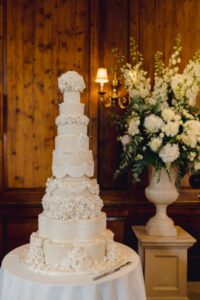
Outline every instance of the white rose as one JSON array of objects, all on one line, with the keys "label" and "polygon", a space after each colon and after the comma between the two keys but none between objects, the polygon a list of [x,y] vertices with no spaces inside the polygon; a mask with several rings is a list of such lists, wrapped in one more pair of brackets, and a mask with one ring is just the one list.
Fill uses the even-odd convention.
[{"label": "white rose", "polygon": [[131,138],[129,135],[125,135],[121,137],[120,136],[120,140],[123,145],[124,146],[125,146],[130,142]]},{"label": "white rose", "polygon": [[161,114],[162,117],[166,122],[175,120],[175,114],[173,110],[169,108],[164,108]]},{"label": "white rose", "polygon": [[164,125],[164,124],[163,120],[159,117],[153,114],[151,114],[151,115],[145,118],[144,122],[144,126],[147,130],[148,131],[154,133],[154,132],[158,132]]},{"label": "white rose", "polygon": [[171,122],[171,121],[167,123],[162,129],[162,130],[168,137],[172,137],[178,134],[179,130],[179,123],[177,122]]},{"label": "white rose", "polygon": [[133,136],[139,133],[139,127],[138,129],[139,121],[140,120],[132,118],[129,123],[128,131],[129,135]]},{"label": "white rose", "polygon": [[179,156],[180,155],[179,148],[177,144],[166,144],[161,150],[159,154],[159,155],[163,162],[167,164],[172,162],[176,160]]},{"label": "white rose", "polygon": [[153,152],[157,152],[162,143],[162,139],[158,138],[152,138],[149,143],[149,145],[151,149]]}]

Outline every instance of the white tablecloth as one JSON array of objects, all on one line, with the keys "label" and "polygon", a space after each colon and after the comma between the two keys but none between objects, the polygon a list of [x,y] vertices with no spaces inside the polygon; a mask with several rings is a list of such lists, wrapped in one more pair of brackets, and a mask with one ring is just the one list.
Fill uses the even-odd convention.
[{"label": "white tablecloth", "polygon": [[142,271],[139,256],[131,249],[125,246],[121,246],[128,248],[131,253],[132,264],[125,266],[120,270],[113,273],[96,281],[92,280],[94,275],[46,275],[32,272],[20,261],[20,254],[23,250],[25,246],[22,246],[12,251],[4,258],[0,272],[0,300],[146,300],[144,284]]}]

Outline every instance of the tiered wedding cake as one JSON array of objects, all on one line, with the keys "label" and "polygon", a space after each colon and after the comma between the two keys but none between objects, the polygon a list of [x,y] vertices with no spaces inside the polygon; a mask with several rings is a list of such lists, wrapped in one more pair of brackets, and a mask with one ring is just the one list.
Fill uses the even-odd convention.
[{"label": "tiered wedding cake", "polygon": [[59,89],[64,95],[64,102],[60,104],[59,115],[56,120],[56,124],[58,129],[58,134],[55,139],[55,149],[53,153],[53,177],[47,180],[47,184],[46,193],[42,199],[43,213],[39,215],[38,222],[38,232],[32,233],[29,247],[23,257],[26,264],[34,270],[38,271],[75,272],[79,271],[83,272],[100,271],[117,264],[121,261],[122,253],[120,252],[118,244],[113,241],[113,236],[112,232],[106,229],[106,215],[101,211],[103,203],[99,195],[99,187],[95,179],[90,179],[93,175],[94,166],[92,153],[89,149],[89,140],[87,133],[88,118],[84,113],[84,104],[80,103],[80,93],[85,87],[83,78],[77,73],[73,71],[69,71],[61,76],[58,80]]}]

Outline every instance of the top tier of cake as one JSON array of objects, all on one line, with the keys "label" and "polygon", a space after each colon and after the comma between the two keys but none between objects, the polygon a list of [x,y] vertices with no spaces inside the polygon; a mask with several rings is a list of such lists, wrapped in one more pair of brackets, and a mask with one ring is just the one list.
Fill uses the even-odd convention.
[{"label": "top tier of cake", "polygon": [[85,114],[84,116],[84,104],[80,102],[80,93],[86,87],[83,78],[77,73],[73,71],[69,71],[61,76],[58,80],[59,89],[63,94],[64,101],[59,105],[59,115],[56,119],[57,131],[57,135],[55,139],[55,149],[53,152],[53,162],[52,167],[53,175],[57,178],[62,178],[66,176],[75,177],[81,177],[85,175],[92,178],[94,171],[94,165],[92,153],[89,149],[89,138],[87,134],[87,128],[89,120]]}]

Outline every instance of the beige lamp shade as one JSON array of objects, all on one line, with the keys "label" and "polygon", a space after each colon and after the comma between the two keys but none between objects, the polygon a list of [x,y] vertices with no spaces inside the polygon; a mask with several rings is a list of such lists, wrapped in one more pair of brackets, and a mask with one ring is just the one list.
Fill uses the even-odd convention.
[{"label": "beige lamp shade", "polygon": [[95,82],[102,84],[106,83],[108,82],[107,69],[105,68],[98,68],[97,73],[96,79]]}]

